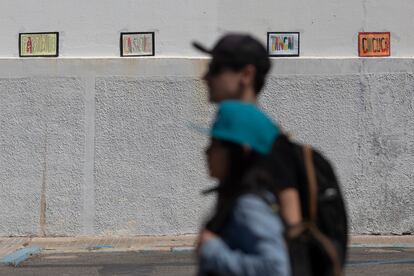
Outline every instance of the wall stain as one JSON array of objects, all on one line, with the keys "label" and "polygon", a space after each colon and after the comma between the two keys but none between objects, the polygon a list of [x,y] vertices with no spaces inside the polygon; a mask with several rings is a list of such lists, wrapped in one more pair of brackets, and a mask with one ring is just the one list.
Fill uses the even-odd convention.
[{"label": "wall stain", "polygon": [[44,141],[45,139],[44,146],[44,156],[42,180],[42,184],[40,198],[40,222],[39,220],[40,227],[40,231],[39,235],[42,236],[46,236],[47,232],[46,210],[46,183],[47,163],[47,127]]}]

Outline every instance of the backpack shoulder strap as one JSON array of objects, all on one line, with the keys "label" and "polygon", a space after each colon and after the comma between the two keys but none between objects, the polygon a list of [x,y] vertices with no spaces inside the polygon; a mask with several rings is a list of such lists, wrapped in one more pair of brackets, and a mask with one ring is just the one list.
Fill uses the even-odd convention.
[{"label": "backpack shoulder strap", "polygon": [[313,161],[312,158],[312,149],[309,145],[305,145],[303,146],[304,156],[304,160],[307,178],[308,191],[309,201],[309,218],[312,222],[316,222],[317,218],[317,183],[316,174]]},{"label": "backpack shoulder strap", "polygon": [[318,190],[317,185],[316,173],[313,160],[312,152],[312,148],[308,145],[304,145],[303,148],[304,156],[304,160],[306,171],[308,188],[309,198],[309,216],[310,222],[308,228],[310,232],[313,236],[324,248],[331,260],[333,265],[333,272],[335,276],[339,276],[343,274],[342,273],[338,253],[334,245],[331,240],[324,235],[318,228],[316,223],[317,219],[317,194]]}]

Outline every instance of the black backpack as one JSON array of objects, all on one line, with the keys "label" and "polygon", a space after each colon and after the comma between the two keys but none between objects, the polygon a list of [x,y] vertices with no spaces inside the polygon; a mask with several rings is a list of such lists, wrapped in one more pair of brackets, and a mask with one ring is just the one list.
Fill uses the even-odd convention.
[{"label": "black backpack", "polygon": [[286,240],[288,245],[291,261],[292,275],[307,276],[305,275],[321,276],[342,275],[347,253],[348,231],[348,224],[344,201],[338,181],[330,162],[317,151],[309,146],[291,141],[286,135],[282,134],[276,140],[269,158],[273,168],[273,172],[277,183],[283,185],[288,183],[293,184],[299,191],[303,221],[298,225],[286,229]]}]

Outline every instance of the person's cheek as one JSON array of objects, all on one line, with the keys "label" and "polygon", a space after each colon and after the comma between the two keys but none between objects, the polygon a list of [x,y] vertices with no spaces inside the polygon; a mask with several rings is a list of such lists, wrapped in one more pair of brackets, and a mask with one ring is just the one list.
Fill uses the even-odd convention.
[{"label": "person's cheek", "polygon": [[214,164],[213,165],[210,161],[209,166],[209,173],[210,177],[214,177],[213,178],[215,177]]},{"label": "person's cheek", "polygon": [[212,174],[212,167],[211,154],[207,154],[206,158],[207,164],[208,172],[211,177]]},{"label": "person's cheek", "polygon": [[216,178],[218,178],[220,180],[224,180],[227,174],[227,165],[228,167],[227,160],[227,155],[225,151],[222,151],[218,153],[217,159],[215,165],[215,172]]},{"label": "person's cheek", "polygon": [[217,160],[216,156],[214,152],[211,152],[208,156],[208,161],[209,173],[210,177],[217,178],[218,174],[217,173]]}]

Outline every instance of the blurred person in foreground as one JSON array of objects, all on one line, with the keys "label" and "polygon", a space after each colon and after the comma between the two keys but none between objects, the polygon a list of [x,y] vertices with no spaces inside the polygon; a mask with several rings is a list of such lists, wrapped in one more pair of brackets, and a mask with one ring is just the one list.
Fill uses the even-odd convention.
[{"label": "blurred person in foreground", "polygon": [[210,145],[206,151],[210,176],[218,180],[219,185],[208,192],[216,191],[219,199],[215,208],[214,220],[210,220],[208,227],[201,232],[197,249],[199,260],[199,275],[254,275],[267,276],[290,275],[290,266],[288,254],[283,235],[284,227],[278,213],[278,207],[277,200],[272,191],[274,184],[271,176],[269,175],[265,156],[271,151],[274,139],[279,135],[279,130],[271,120],[253,104],[239,101],[224,101],[219,106],[216,119],[209,133],[211,137]]}]

